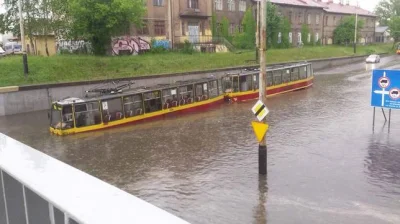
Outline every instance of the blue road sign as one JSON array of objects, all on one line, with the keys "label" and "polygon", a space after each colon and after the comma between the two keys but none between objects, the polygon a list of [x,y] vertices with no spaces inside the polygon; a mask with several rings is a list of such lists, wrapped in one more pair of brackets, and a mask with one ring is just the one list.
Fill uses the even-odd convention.
[{"label": "blue road sign", "polygon": [[400,109],[400,70],[374,70],[372,78],[372,89],[371,102],[371,106],[376,107],[380,107],[392,109]]}]

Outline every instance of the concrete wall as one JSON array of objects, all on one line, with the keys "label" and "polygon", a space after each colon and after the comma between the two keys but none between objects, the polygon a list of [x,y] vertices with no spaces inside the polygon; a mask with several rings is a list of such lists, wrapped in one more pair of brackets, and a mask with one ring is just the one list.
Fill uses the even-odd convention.
[{"label": "concrete wall", "polygon": [[[63,83],[43,85],[38,85],[15,87],[8,87],[0,88],[0,116],[24,113],[35,111],[46,110],[50,108],[51,102],[57,100],[68,97],[78,97],[82,98],[86,95],[85,91],[97,86],[104,85],[105,80],[98,81],[91,81],[81,82]],[[173,83],[176,81],[202,78],[214,76],[219,78],[229,72],[238,72],[246,67],[237,67],[233,68],[229,68],[209,71],[202,71],[183,73],[147,76],[141,77],[119,79],[119,81],[132,81],[135,83],[130,87],[148,86],[152,85]],[[308,62],[311,62],[315,71],[337,66],[363,61],[367,56],[359,56],[357,57],[331,58],[332,59],[312,60]],[[253,68],[257,66],[249,66]],[[121,82],[122,84],[127,82]]]}]

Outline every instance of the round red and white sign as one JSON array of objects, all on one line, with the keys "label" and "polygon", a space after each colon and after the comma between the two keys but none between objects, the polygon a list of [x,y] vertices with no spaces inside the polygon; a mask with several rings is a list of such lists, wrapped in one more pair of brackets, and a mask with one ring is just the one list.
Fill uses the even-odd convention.
[{"label": "round red and white sign", "polygon": [[396,88],[394,88],[389,91],[389,95],[391,99],[396,100],[400,98],[400,90]]},{"label": "round red and white sign", "polygon": [[382,88],[387,88],[390,84],[390,80],[386,77],[381,77],[378,82],[379,86]]}]

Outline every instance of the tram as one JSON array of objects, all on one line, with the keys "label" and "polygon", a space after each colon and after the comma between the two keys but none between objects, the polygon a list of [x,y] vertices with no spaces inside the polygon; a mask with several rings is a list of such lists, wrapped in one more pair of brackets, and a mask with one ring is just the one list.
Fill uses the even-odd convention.
[{"label": "tram", "polygon": [[173,84],[161,85],[150,87],[141,87],[128,90],[125,92],[112,90],[106,91],[101,90],[101,96],[84,99],[70,97],[59,101],[53,102],[50,115],[50,132],[57,135],[66,135],[97,130],[157,117],[176,112],[205,109],[216,104],[223,102],[224,98],[221,85],[221,80],[214,78],[208,78],[199,80],[181,81]]},{"label": "tram", "polygon": [[[255,69],[241,72],[237,74],[227,74],[220,79],[214,77],[194,80],[181,81],[171,84],[156,85],[149,87],[128,88],[125,92],[123,89],[131,85],[127,84],[114,88],[89,90],[88,93],[95,93],[95,96],[90,96],[84,98],[70,97],[53,102],[49,113],[50,125],[50,132],[57,135],[65,135],[93,131],[108,128],[158,117],[173,113],[191,111],[198,111],[224,102],[224,100],[241,101],[258,98],[259,71]],[[297,63],[295,64],[270,67],[267,70],[267,94],[270,96],[306,88],[313,85],[313,71],[310,63]]]},{"label": "tram", "polygon": [[[288,92],[307,88],[313,85],[313,79],[314,77],[311,63],[306,62],[302,63],[298,63],[283,65],[272,66],[267,68],[267,86],[266,91],[268,97]],[[227,74],[222,78],[223,90],[225,94],[225,98],[229,101],[234,102],[256,99],[259,97],[259,69],[252,70],[248,69],[239,73],[231,73]]]}]

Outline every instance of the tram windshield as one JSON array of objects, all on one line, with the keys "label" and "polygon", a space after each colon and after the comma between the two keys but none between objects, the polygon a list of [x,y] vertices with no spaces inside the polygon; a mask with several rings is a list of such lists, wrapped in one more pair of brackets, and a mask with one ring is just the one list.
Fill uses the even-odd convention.
[{"label": "tram windshield", "polygon": [[51,127],[59,129],[61,129],[61,107],[55,104],[53,104],[51,111],[51,121],[50,123]]}]

